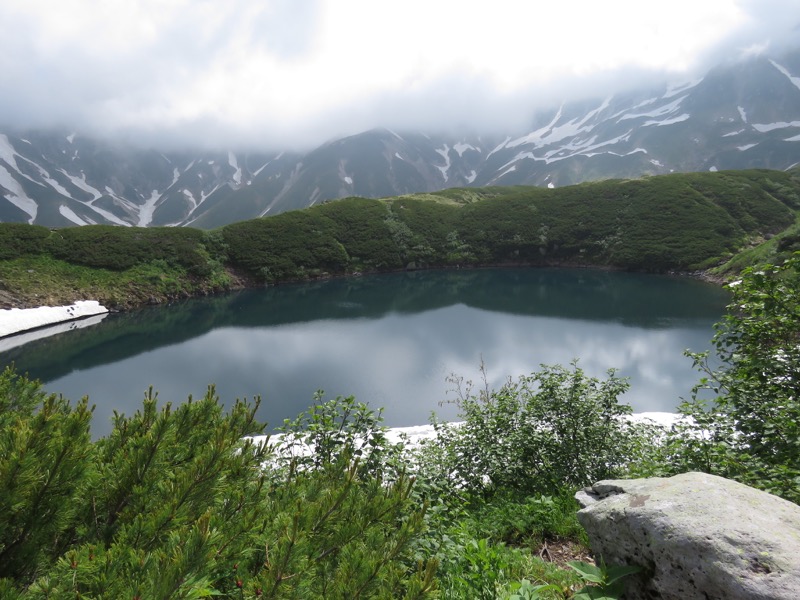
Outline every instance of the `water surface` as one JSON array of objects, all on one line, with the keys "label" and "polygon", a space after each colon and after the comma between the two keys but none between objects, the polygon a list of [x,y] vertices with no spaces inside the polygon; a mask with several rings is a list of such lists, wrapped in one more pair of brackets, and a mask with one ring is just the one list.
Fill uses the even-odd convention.
[{"label": "water surface", "polygon": [[488,269],[375,275],[253,290],[110,316],[99,325],[59,335],[0,354],[1,361],[44,381],[46,389],[76,400],[86,394],[96,406],[94,433],[105,434],[113,410],[132,414],[140,405],[144,393],[152,384],[162,401],[182,402],[190,394],[198,398],[212,382],[223,400],[263,396],[259,417],[274,426],[308,408],[317,389],[328,397],[352,395],[376,408],[384,407],[387,425],[402,426],[426,423],[432,410],[445,419],[457,418],[455,407],[440,402],[454,398],[448,376],[454,374],[477,380],[482,360],[492,386],[499,386],[507,377],[530,373],[541,364],[567,364],[576,358],[588,374],[601,377],[612,367],[631,379],[631,390],[621,398],[639,411],[672,411],[699,378],[683,351],[708,349],[714,323],[720,319],[729,296],[723,289],[693,279],[588,270],[532,269]]}]

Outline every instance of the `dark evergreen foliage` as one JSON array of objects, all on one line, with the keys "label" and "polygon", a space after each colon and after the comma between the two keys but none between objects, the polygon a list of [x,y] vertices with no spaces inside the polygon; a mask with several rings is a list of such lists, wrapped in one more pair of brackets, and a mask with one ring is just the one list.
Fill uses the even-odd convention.
[{"label": "dark evergreen foliage", "polygon": [[160,260],[202,274],[208,258],[203,254],[202,246],[204,235],[203,231],[186,228],[132,228],[102,225],[88,226],[56,230],[48,241],[48,250],[54,258],[91,267],[121,271],[145,262]]},{"label": "dark evergreen foliage", "polygon": [[132,416],[115,415],[112,434],[93,443],[89,438],[90,410],[85,399],[73,407],[61,397],[44,395],[38,384],[7,370],[0,377],[0,511],[0,596],[4,598],[203,598],[214,596],[237,598],[423,598],[432,590],[435,562],[418,562],[409,556],[411,541],[423,531],[425,508],[412,500],[413,480],[399,470],[383,470],[377,454],[363,458],[372,468],[362,469],[361,441],[371,447],[382,444],[380,423],[351,401],[318,407],[351,435],[323,438],[311,464],[253,436],[264,428],[254,421],[255,406],[238,401],[225,415],[212,387],[201,400],[159,406],[154,392],[147,393],[141,410]]},{"label": "dark evergreen foliage", "polygon": [[51,232],[46,227],[19,223],[0,223],[0,260],[10,260],[30,255],[42,254],[46,251],[45,243]]},{"label": "dark evergreen foliage", "polygon": [[437,194],[391,198],[382,201],[349,198],[284,215],[226,226],[223,231],[231,252],[231,266],[245,270],[253,277],[274,281],[367,270],[497,264],[543,265],[564,264],[604,266],[643,271],[699,270],[720,262],[757,237],[780,232],[794,223],[799,184],[790,174],[755,171],[662,176],[630,181],[607,181],[552,190],[532,187],[488,188],[481,190],[450,190]]}]

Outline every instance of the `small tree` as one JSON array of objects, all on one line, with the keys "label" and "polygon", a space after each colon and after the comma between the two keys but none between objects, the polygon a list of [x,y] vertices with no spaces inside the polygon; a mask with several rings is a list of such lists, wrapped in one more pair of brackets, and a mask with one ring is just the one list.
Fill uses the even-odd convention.
[{"label": "small tree", "polygon": [[727,313],[716,327],[713,344],[720,367],[712,366],[708,353],[690,354],[704,375],[693,394],[692,400],[681,405],[681,413],[690,418],[673,432],[667,448],[672,470],[700,470],[732,478],[800,503],[800,252],[796,254],[780,266],[769,265],[746,269],[739,279],[727,285],[733,295]]},{"label": "small tree", "polygon": [[618,474],[625,464],[634,430],[624,417],[632,412],[630,406],[618,402],[616,398],[628,388],[628,382],[609,371],[606,381],[588,377],[574,362],[570,368],[559,366],[543,366],[539,372],[508,381],[498,390],[484,389],[473,395],[470,384],[463,390],[463,381],[457,377],[457,403],[463,423],[455,426],[436,424],[439,433],[442,469],[454,482],[471,489],[491,492],[499,488],[534,493],[549,493],[566,487],[583,485]]}]

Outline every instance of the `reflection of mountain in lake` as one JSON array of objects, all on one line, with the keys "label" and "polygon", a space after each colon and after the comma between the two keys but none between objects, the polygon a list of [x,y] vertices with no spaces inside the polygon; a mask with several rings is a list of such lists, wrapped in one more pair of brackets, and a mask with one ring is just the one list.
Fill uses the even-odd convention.
[{"label": "reflection of mountain in lake", "polygon": [[417,272],[357,277],[267,288],[193,300],[171,306],[146,308],[138,311],[110,316],[101,325],[38,341],[0,355],[4,364],[15,363],[18,369],[44,381],[51,381],[73,371],[111,363],[157,348],[180,343],[221,327],[253,328],[328,320],[353,319],[377,319],[391,313],[414,314],[460,304],[483,310],[522,315],[617,323],[640,328],[674,327],[701,319],[706,321],[718,319],[728,298],[725,290],[692,279],[591,270],[535,269],[484,269]]}]

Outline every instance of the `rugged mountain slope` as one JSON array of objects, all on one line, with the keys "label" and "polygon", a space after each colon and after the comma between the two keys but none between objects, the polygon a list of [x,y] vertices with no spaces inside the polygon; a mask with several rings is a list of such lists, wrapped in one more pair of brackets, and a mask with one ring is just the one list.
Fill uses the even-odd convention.
[{"label": "rugged mountain slope", "polygon": [[650,174],[760,167],[784,170],[800,163],[800,50],[778,57],[755,57],[743,62],[719,66],[700,80],[674,86],[566,104],[536,116],[530,130],[497,137],[431,135],[378,129],[332,141],[306,153],[164,152],[136,149],[62,132],[0,133],[0,221],[28,222],[52,226],[100,223],[127,225],[187,225],[209,228],[262,215],[273,214],[347,196],[379,197],[437,190],[450,187],[528,184],[552,187],[605,178],[627,178]]}]

